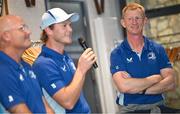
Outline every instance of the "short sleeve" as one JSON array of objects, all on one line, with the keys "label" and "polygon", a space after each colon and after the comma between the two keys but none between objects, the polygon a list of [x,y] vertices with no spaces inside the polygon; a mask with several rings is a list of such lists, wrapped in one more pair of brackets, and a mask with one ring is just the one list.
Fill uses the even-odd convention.
[{"label": "short sleeve", "polygon": [[167,68],[172,68],[172,66],[170,62],[166,52],[164,48],[161,46],[160,45],[159,52],[160,56],[159,57],[159,61],[160,69]]},{"label": "short sleeve", "polygon": [[[23,97],[23,93],[22,95],[21,89],[19,85],[19,82],[17,81],[20,81],[15,78],[18,77],[9,70],[5,69],[3,70],[3,68],[0,68],[2,70],[5,72],[1,72],[0,79],[0,101],[6,109],[9,109],[16,105],[26,101],[24,99]],[[1,67],[3,67],[2,65]]]},{"label": "short sleeve", "polygon": [[51,59],[47,59],[49,60],[35,61],[35,63],[33,65],[33,70],[35,73],[40,83],[40,86],[44,88],[50,95],[51,96],[52,96],[59,90],[65,86],[63,77],[61,75],[58,68],[59,68],[57,64]]},{"label": "short sleeve", "polygon": [[119,51],[117,50],[113,50],[115,51],[112,51],[110,58],[110,70],[112,75],[117,72],[120,71],[126,71],[125,63],[124,59],[124,55]]}]

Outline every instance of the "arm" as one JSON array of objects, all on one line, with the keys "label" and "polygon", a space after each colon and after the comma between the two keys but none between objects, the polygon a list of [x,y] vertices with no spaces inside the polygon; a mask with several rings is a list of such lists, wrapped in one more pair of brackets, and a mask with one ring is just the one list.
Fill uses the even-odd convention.
[{"label": "arm", "polygon": [[96,60],[95,54],[93,53],[92,49],[88,48],[89,49],[86,49],[79,59],[77,69],[71,82],[69,85],[61,89],[53,95],[53,98],[60,104],[65,108],[68,109],[72,109],[79,98],[85,79],[85,76],[86,72],[90,69],[92,65]]},{"label": "arm", "polygon": [[146,94],[159,94],[169,90],[171,90],[175,88],[175,79],[174,72],[172,68],[165,68],[161,70],[161,75],[163,78],[163,80],[162,80],[158,83],[152,86],[146,90]]},{"label": "arm", "polygon": [[119,91],[125,93],[132,93],[130,94],[139,93],[143,91],[143,90],[153,85],[161,80],[161,76],[159,75],[152,75],[148,77],[144,78],[134,78],[130,77],[128,73],[124,71],[120,71],[118,72],[113,75],[113,79]]},{"label": "arm", "polygon": [[44,96],[42,97],[43,101],[46,111],[46,113],[50,114],[54,114],[54,111],[53,110],[49,105]]},{"label": "arm", "polygon": [[20,104],[18,104],[14,106],[8,110],[10,113],[26,113],[31,114],[31,112],[27,106],[25,105],[27,104],[22,103]]},{"label": "arm", "polygon": [[[1,90],[0,95],[0,97],[1,95],[0,100],[5,109],[6,109],[11,113],[26,113],[30,114],[32,113],[28,107],[25,103],[24,100],[21,95],[22,95],[21,92],[22,91],[20,87],[16,85],[19,84],[16,80],[16,77],[20,76],[18,75],[14,75],[16,74],[20,74],[18,73],[11,73],[10,69],[6,69],[8,68],[5,66],[0,65],[0,69],[1,71],[5,71],[6,72],[2,72],[0,78],[0,90]],[[13,102],[8,102],[9,98],[10,99],[9,95],[12,95],[11,101]]]}]

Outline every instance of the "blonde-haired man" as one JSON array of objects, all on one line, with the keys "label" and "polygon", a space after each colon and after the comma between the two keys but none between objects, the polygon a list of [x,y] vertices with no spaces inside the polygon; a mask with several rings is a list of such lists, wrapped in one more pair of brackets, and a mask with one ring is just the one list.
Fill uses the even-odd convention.
[{"label": "blonde-haired man", "polygon": [[177,111],[164,106],[164,100],[163,93],[167,91],[171,90],[175,88],[175,81],[174,72],[167,56],[164,48],[160,45],[151,40],[147,37],[143,35],[143,28],[147,21],[147,17],[145,15],[145,11],[144,7],[139,4],[135,3],[131,3],[123,8],[122,14],[121,25],[126,29],[127,37],[119,46],[112,51],[111,56],[111,67],[110,67],[113,77],[112,77],[117,87],[119,92],[117,98],[117,104],[121,106],[120,113],[126,113],[130,112],[135,113],[157,113],[161,112],[172,113]]}]

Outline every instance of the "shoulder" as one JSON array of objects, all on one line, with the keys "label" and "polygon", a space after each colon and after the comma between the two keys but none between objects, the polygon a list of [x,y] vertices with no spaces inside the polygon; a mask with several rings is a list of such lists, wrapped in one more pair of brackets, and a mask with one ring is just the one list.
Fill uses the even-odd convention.
[{"label": "shoulder", "polygon": [[149,50],[154,52],[158,57],[166,57],[167,56],[165,48],[164,48],[162,44],[161,46],[161,44],[156,42],[152,40],[148,40],[149,46],[148,44],[149,47],[148,48]]},{"label": "shoulder", "polygon": [[12,67],[10,66],[9,66],[1,64],[0,67],[0,71],[2,71],[4,72],[1,72],[0,79],[0,85],[3,85],[3,87],[5,83],[6,84],[12,85],[13,83],[11,82],[17,82],[17,79],[19,78],[17,78],[19,74],[17,69],[10,68]]},{"label": "shoulder", "polygon": [[147,39],[147,40],[149,44],[149,46],[157,49],[163,48],[163,46],[159,43],[155,41],[148,38]]},{"label": "shoulder", "polygon": [[0,63],[0,71],[2,71],[0,77],[5,77],[3,76],[7,77],[4,75],[11,75],[13,71],[12,71],[10,67],[11,67],[11,66],[4,63]]},{"label": "shoulder", "polygon": [[46,73],[41,71],[46,71],[47,72],[53,69],[57,69],[58,67],[58,66],[57,62],[52,59],[53,58],[42,56],[40,55],[35,61],[32,66],[33,71],[37,73],[37,72]]},{"label": "shoulder", "polygon": [[40,66],[44,65],[48,65],[55,64],[55,62],[52,58],[40,55],[35,61],[33,65],[33,66],[36,65],[42,65]]},{"label": "shoulder", "polygon": [[119,55],[123,53],[124,49],[124,41],[121,43],[116,47],[112,50],[111,55],[111,56],[114,55]]}]

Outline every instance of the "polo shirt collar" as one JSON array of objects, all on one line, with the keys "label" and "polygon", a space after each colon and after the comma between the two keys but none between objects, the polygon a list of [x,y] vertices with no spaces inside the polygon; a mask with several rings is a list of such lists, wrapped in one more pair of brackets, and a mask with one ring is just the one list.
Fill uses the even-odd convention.
[{"label": "polo shirt collar", "polygon": [[67,55],[65,51],[64,54],[61,54],[49,48],[44,45],[42,47],[42,53],[43,53],[56,59],[63,59],[65,55],[66,56]]},{"label": "polo shirt collar", "polygon": [[[144,45],[143,50],[148,50],[149,48],[149,42],[147,38],[148,37],[143,36],[144,40]],[[133,51],[132,50],[128,42],[127,38],[126,38],[123,43],[123,46],[129,50],[129,51]]]},{"label": "polo shirt collar", "polygon": [[[0,58],[4,61],[9,64],[12,64],[10,65],[16,69],[19,69],[20,68],[20,64],[19,64],[14,60],[6,54],[4,52],[0,51]],[[19,62],[22,63],[22,62],[23,61]]]},{"label": "polo shirt collar", "polygon": [[133,51],[132,50],[128,42],[127,38],[126,38],[123,43],[123,46],[129,50],[129,51]]},{"label": "polo shirt collar", "polygon": [[149,43],[148,38],[144,36],[144,45],[143,50],[149,50]]}]

